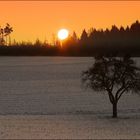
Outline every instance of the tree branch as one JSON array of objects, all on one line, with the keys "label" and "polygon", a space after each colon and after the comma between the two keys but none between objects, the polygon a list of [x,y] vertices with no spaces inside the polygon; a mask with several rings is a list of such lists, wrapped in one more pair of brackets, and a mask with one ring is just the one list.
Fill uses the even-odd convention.
[{"label": "tree branch", "polygon": [[111,89],[107,89],[107,90],[109,97],[110,100],[112,104],[113,104],[115,100],[113,95],[111,91],[109,90]]},{"label": "tree branch", "polygon": [[129,86],[125,88],[120,94],[117,98],[117,102],[119,100],[122,95],[129,87]]},{"label": "tree branch", "polygon": [[121,85],[120,90],[119,88],[115,95],[115,98],[117,101],[118,95],[121,91],[122,90],[125,88],[125,81],[122,81],[122,87]]},{"label": "tree branch", "polygon": [[116,81],[115,75],[116,77],[116,72],[117,72],[115,68],[115,71],[113,75],[113,79],[111,85],[111,92],[112,92],[114,85],[115,79]]}]

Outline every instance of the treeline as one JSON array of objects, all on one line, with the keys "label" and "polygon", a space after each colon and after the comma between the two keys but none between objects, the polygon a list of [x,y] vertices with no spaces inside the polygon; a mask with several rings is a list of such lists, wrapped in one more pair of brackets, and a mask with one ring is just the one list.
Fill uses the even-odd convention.
[{"label": "treeline", "polygon": [[111,29],[104,29],[106,30],[100,29],[98,30],[93,28],[88,31],[84,30],[83,31],[79,39],[74,31],[72,35],[71,35],[65,40],[60,42],[58,39],[54,41],[53,45],[51,45],[45,42],[42,42],[38,40],[34,43],[26,42],[19,43],[15,42],[14,43],[9,45],[3,44],[0,45],[0,55],[6,55],[23,56],[21,55],[28,56],[92,56],[98,54],[109,54],[120,55],[129,54],[132,56],[140,56],[140,25],[139,21],[134,22],[131,26],[127,26],[126,28],[122,27],[118,28],[117,26],[113,25]]},{"label": "treeline", "polygon": [[67,41],[65,46],[69,46],[69,50],[72,46],[74,50],[75,49],[77,49],[73,46],[78,46],[79,48],[79,50],[78,51],[83,55],[89,56],[94,55],[99,53],[104,54],[104,53],[106,54],[111,53],[117,55],[130,54],[136,56],[140,56],[140,25],[139,21],[137,21],[130,26],[131,27],[127,26],[125,29],[122,25],[119,29],[117,26],[113,25],[111,29],[109,30],[108,28],[104,30],[103,29],[97,30],[93,28],[87,32],[84,29],[79,40],[75,39],[75,35],[74,35],[72,40],[76,40],[74,44],[73,42],[73,45],[71,45],[72,43],[71,41]]},{"label": "treeline", "polygon": [[28,42],[17,43],[10,45],[12,46],[5,46],[7,45],[0,46],[0,56],[53,56],[57,55],[59,51],[59,47],[50,45],[46,43],[43,43],[38,40],[39,41],[35,41],[37,42],[33,44],[34,43]]}]

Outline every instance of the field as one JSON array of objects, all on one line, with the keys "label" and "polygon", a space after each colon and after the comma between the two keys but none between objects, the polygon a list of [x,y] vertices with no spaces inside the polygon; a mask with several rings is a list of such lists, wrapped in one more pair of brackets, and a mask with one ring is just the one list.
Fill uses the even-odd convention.
[{"label": "field", "polygon": [[[95,93],[89,89],[86,91],[81,83],[81,72],[93,64],[93,58],[89,57],[28,57],[0,57],[0,139],[9,138],[87,138],[126,138],[133,139],[140,138],[140,95],[134,94],[125,94],[120,100],[118,104],[118,112],[119,118],[116,120],[111,118],[112,108],[107,96],[104,94]],[[139,58],[135,58],[139,65]]]}]

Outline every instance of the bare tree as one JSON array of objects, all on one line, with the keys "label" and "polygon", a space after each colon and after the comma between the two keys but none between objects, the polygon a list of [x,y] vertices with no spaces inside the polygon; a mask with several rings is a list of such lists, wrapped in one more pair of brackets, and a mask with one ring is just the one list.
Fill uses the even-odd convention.
[{"label": "bare tree", "polygon": [[122,95],[127,92],[130,93],[130,91],[135,92],[136,92],[140,91],[140,70],[136,65],[133,59],[132,60],[129,56],[121,57],[109,57],[102,56],[98,57],[95,57],[95,62],[92,67],[88,69],[89,70],[83,72],[82,76],[82,80],[86,86],[91,88],[96,91],[106,91],[106,92],[113,107],[113,115],[112,117],[116,118],[117,116],[117,104]]},{"label": "bare tree", "polygon": [[13,33],[13,29],[10,25],[10,24],[7,23],[5,29],[4,27],[4,31],[6,39],[6,45],[8,45],[7,39],[8,41],[7,36],[9,37],[9,46],[11,43],[11,39],[10,35],[12,31]]},{"label": "bare tree", "polygon": [[3,28],[0,27],[0,45],[4,45],[5,41],[4,38],[4,32]]}]

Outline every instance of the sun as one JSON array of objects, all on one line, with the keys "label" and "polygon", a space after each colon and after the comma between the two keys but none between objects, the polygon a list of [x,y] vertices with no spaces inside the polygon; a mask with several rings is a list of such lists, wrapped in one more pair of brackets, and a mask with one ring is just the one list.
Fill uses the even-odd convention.
[{"label": "sun", "polygon": [[69,31],[66,29],[60,29],[58,32],[58,38],[61,40],[63,40],[67,38],[69,34]]}]

